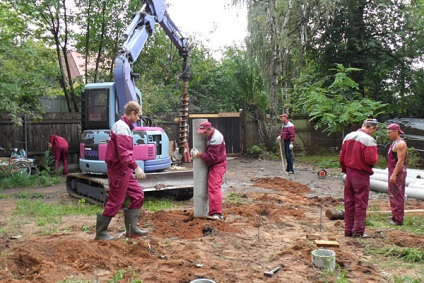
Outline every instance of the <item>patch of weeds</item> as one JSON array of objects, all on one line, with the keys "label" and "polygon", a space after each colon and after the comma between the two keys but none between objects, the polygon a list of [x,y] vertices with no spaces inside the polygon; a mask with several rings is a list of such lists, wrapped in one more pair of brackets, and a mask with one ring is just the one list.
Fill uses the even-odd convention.
[{"label": "patch of weeds", "polygon": [[20,199],[37,199],[42,198],[42,199],[46,198],[50,198],[50,196],[49,195],[45,195],[41,193],[30,193],[26,191],[20,193],[18,193],[14,195],[15,198]]},{"label": "patch of weeds", "polygon": [[[126,282],[133,283],[141,283],[142,281],[141,279],[137,279],[135,278],[139,276],[135,270],[130,269],[128,270],[118,270],[116,271],[112,281],[109,282],[113,283],[117,283],[121,282],[121,280],[129,276],[131,278],[128,278]],[[131,274],[128,274],[129,273]]]},{"label": "patch of weeds", "polygon": [[265,149],[267,147],[263,144],[259,144],[261,145],[255,145],[250,148],[246,150],[246,156],[254,158],[260,158],[268,160],[275,160],[280,158],[280,153],[276,154],[273,150],[269,151]]},{"label": "patch of weeds", "polygon": [[340,267],[340,265],[336,264],[336,269],[332,271],[333,270],[325,270],[321,272],[321,278],[322,278],[324,282],[344,283],[348,283],[347,272]]},{"label": "patch of weeds", "polygon": [[10,189],[15,188],[32,187],[39,186],[44,187],[56,184],[62,183],[65,181],[63,176],[58,176],[52,175],[46,171],[42,171],[32,175],[28,176],[20,174],[16,174],[11,176],[7,176],[3,178],[0,178],[0,189]]},{"label": "patch of weeds", "polygon": [[325,158],[317,164],[322,168],[339,168],[340,166],[340,164],[338,158],[334,159],[335,158]]},{"label": "patch of weeds", "polygon": [[246,194],[241,194],[232,192],[227,195],[226,200],[227,201],[230,203],[235,204],[247,204],[251,202]]},{"label": "patch of weeds", "polygon": [[246,155],[250,157],[254,157],[256,158],[260,156],[262,154],[263,150],[260,146],[256,145],[255,145],[250,148],[246,150]]},{"label": "patch of weeds", "polygon": [[91,232],[91,231],[93,227],[92,225],[83,225],[81,229],[83,233],[84,232],[87,233]]},{"label": "patch of weeds", "polygon": [[337,154],[322,154],[320,155],[304,155],[296,157],[296,161],[308,164],[322,168],[338,168],[340,167]]},{"label": "patch of weeds", "polygon": [[9,197],[3,194],[0,194],[0,199],[5,199]]}]

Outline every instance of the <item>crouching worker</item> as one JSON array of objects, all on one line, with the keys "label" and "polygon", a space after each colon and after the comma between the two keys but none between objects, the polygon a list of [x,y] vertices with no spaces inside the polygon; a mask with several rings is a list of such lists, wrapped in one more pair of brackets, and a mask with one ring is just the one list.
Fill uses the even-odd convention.
[{"label": "crouching worker", "polygon": [[[113,216],[115,216],[122,207],[127,195],[130,200],[129,207],[124,209],[124,218],[126,230],[126,237],[135,238],[149,234],[148,232],[138,228],[137,224],[140,210],[144,201],[144,193],[136,178],[140,180],[145,178],[144,172],[137,164],[133,155],[133,141],[131,133],[134,127],[133,124],[139,120],[142,113],[140,105],[137,102],[131,101],[125,105],[124,114],[119,121],[114,124],[111,130],[107,147],[105,159],[107,166],[107,170],[109,181],[109,189],[108,198],[103,213],[97,215],[96,232],[95,240],[112,240],[116,238],[108,234],[107,230]],[[134,178],[133,169],[135,173]]]},{"label": "crouching worker", "polygon": [[60,168],[61,162],[63,166],[63,174],[66,175],[68,174],[68,165],[67,156],[69,147],[68,143],[65,138],[62,137],[54,134],[52,134],[49,139],[48,146],[51,150],[54,156],[55,160],[55,170],[59,170]]}]

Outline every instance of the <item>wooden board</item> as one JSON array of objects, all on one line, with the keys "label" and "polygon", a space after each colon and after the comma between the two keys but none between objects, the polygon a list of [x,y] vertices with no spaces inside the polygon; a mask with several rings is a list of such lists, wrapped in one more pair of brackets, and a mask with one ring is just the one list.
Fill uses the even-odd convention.
[{"label": "wooden board", "polygon": [[341,245],[336,241],[319,240],[314,240],[315,244],[319,247],[338,247]]}]

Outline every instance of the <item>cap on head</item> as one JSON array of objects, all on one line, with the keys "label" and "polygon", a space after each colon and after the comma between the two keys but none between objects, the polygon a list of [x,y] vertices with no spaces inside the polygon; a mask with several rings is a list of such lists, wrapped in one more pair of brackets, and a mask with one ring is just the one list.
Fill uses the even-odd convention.
[{"label": "cap on head", "polygon": [[288,114],[284,113],[279,116],[282,118],[288,118],[289,117]]},{"label": "cap on head", "polygon": [[395,123],[390,124],[387,128],[387,130],[397,130],[400,134],[404,134],[404,133],[401,129],[399,125]]},{"label": "cap on head", "polygon": [[198,131],[197,129],[197,133],[203,133],[207,130],[212,127],[212,124],[210,122],[206,121],[207,122],[202,122],[200,125]]}]

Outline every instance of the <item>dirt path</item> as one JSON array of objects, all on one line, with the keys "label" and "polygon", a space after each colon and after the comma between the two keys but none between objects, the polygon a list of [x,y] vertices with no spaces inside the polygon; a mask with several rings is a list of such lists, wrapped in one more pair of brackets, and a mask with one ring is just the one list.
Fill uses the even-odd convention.
[{"label": "dirt path", "polygon": [[[126,271],[123,283],[140,278],[144,282],[188,283],[197,278],[209,278],[219,283],[230,282],[335,282],[336,278],[333,274],[314,267],[311,261],[311,253],[316,247],[312,241],[306,239],[307,234],[317,234],[323,239],[335,238],[340,244],[340,248],[332,248],[336,253],[336,263],[340,269],[346,271],[346,282],[386,282],[390,275],[420,274],[423,269],[422,264],[410,269],[400,266],[389,267],[381,264],[385,258],[366,254],[370,245],[424,247],[424,240],[420,237],[394,229],[378,230],[366,228],[372,239],[353,239],[343,237],[343,220],[331,221],[323,215],[326,209],[342,205],[343,183],[338,170],[328,169],[326,179],[319,179],[317,173],[323,168],[314,168],[303,165],[296,168],[295,174],[289,176],[281,174],[281,162],[239,158],[230,159],[223,189],[225,222],[193,218],[192,200],[183,203],[181,208],[169,211],[145,212],[142,218],[142,225],[151,232],[148,237],[128,242],[123,238],[112,242],[94,241],[95,216],[64,217],[63,222],[46,233],[46,228],[28,220],[17,229],[4,234],[0,240],[0,282],[57,282],[72,278],[76,282],[111,282],[118,269]],[[78,202],[67,195],[64,185],[30,190],[47,195],[46,201],[62,203]],[[5,228],[17,219],[13,214],[16,208],[16,198],[0,199],[1,213],[0,225]],[[372,193],[370,206],[376,209],[388,209],[387,196]],[[117,236],[123,229],[123,216],[120,212],[110,225],[110,232]],[[424,209],[423,201],[409,200],[407,209]],[[270,279],[263,274],[277,266],[284,267]],[[1,193],[15,194],[17,190],[7,190]]]}]

